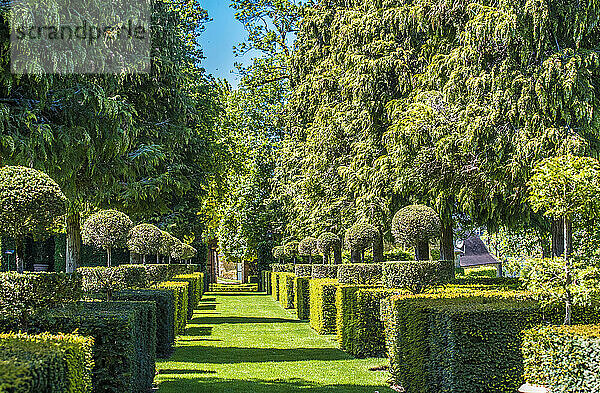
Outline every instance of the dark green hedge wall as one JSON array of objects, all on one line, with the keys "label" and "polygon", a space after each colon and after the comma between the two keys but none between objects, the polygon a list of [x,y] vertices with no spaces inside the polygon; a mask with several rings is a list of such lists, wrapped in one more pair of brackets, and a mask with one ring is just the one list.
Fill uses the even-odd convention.
[{"label": "dark green hedge wall", "polygon": [[309,283],[310,279],[303,277],[295,277],[294,288],[295,304],[296,308],[297,316],[300,320],[309,320],[310,314],[310,302]]},{"label": "dark green hedge wall", "polygon": [[338,281],[331,279],[310,279],[309,283],[310,311],[310,315],[309,319],[311,328],[320,334],[336,334],[336,292]]}]

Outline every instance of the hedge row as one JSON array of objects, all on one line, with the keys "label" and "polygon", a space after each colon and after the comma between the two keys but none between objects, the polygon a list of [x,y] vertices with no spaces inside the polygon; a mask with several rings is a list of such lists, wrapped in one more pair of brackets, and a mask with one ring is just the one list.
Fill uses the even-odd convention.
[{"label": "hedge row", "polygon": [[294,273],[295,269],[295,265],[292,263],[289,263],[285,264],[273,264],[272,267],[272,271],[275,272],[283,272]]},{"label": "hedge row", "polygon": [[311,270],[311,278],[322,279],[337,279],[337,275],[338,265],[313,264]]},{"label": "hedge row", "polygon": [[555,393],[564,393],[576,391],[580,393],[596,393],[600,391],[600,325],[581,325],[577,326],[546,326],[534,328],[525,332],[522,349],[524,362],[525,379],[530,383],[545,386]]},{"label": "hedge row", "polygon": [[260,291],[266,292],[268,295],[272,295],[271,276],[271,272],[269,271],[262,271],[261,274],[261,284]]},{"label": "hedge row", "polygon": [[209,285],[209,287],[211,292],[257,292],[259,289],[259,285],[255,283],[241,284],[229,283],[231,284],[223,283],[213,283]]},{"label": "hedge row", "polygon": [[188,290],[187,301],[187,319],[193,319],[194,310],[201,300],[203,292],[204,287],[203,280],[203,273],[193,273],[191,274],[183,274],[174,276],[171,280],[173,282],[183,282],[188,283],[187,290]]},{"label": "hedge row", "polygon": [[319,334],[336,334],[336,292],[338,281],[331,279],[311,279],[309,284],[310,312],[309,321],[312,328]]},{"label": "hedge row", "polygon": [[189,282],[166,281],[157,285],[157,288],[170,290],[173,293],[175,306],[174,311],[174,330],[176,335],[184,334],[186,329],[189,309],[188,306]]},{"label": "hedge row", "polygon": [[294,308],[294,281],[295,277],[293,273],[276,273],[279,283],[278,282],[279,292],[279,300],[282,306],[287,309],[291,309]]},{"label": "hedge row", "polygon": [[296,307],[297,317],[301,320],[309,320],[310,316],[310,300],[309,283],[310,279],[303,277],[296,277],[294,284],[294,292],[295,300],[294,302]]},{"label": "hedge row", "polygon": [[87,393],[92,391],[92,371],[93,365],[92,354],[93,338],[73,335],[53,335],[46,333],[39,335],[15,334],[0,334],[0,392],[23,393],[45,392],[50,393]]},{"label": "hedge row", "polygon": [[308,264],[296,264],[295,267],[294,273],[296,277],[303,278],[310,278],[312,274],[312,265]]},{"label": "hedge row", "polygon": [[337,340],[341,349],[348,351],[348,350],[355,338],[353,331],[355,327],[356,303],[356,293],[361,289],[372,288],[364,285],[338,285],[336,292],[336,328]]},{"label": "hedge row", "polygon": [[454,261],[400,261],[398,262],[391,262],[383,263],[383,279],[384,285],[388,288],[396,288],[405,289],[415,293],[421,293],[430,288],[445,284],[454,279]]},{"label": "hedge row", "polygon": [[279,300],[279,285],[278,272],[271,272],[271,295],[275,300]]},{"label": "hedge row", "polygon": [[343,264],[338,266],[337,277],[340,284],[376,285],[381,282],[382,276],[382,266],[378,263],[366,263],[362,264]]}]

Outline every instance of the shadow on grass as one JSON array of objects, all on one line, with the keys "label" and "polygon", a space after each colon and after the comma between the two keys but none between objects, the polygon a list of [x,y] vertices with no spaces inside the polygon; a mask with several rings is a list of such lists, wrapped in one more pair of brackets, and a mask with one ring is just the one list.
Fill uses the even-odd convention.
[{"label": "shadow on grass", "polygon": [[198,326],[191,326],[193,327],[188,327],[185,333],[186,336],[210,336],[212,333],[212,327],[205,326],[201,326],[197,327]]},{"label": "shadow on grass", "polygon": [[299,348],[287,349],[265,348],[220,347],[202,346],[202,347],[190,345],[191,346],[180,346],[169,361],[178,362],[217,364],[255,363],[268,362],[287,362],[310,361],[325,361],[346,360],[351,359],[351,356],[334,348]]},{"label": "shadow on grass", "polygon": [[217,303],[214,304],[201,304],[197,306],[196,310],[216,310]]},{"label": "shadow on grass", "polygon": [[291,379],[283,379],[272,381],[253,379],[249,380],[233,379],[208,378],[187,378],[179,380],[167,381],[163,381],[160,385],[160,393],[180,392],[245,393],[249,392],[256,393],[372,393],[377,392],[384,393],[393,392],[388,386],[369,385],[357,385],[339,384],[317,385],[304,380],[295,378]]},{"label": "shadow on grass", "polygon": [[266,295],[264,293],[256,292],[223,292],[213,291],[215,292],[210,292],[211,295],[226,296],[257,296],[262,295],[262,296]]},{"label": "shadow on grass", "polygon": [[220,324],[243,324],[266,323],[303,323],[305,322],[296,319],[276,318],[250,317],[221,317],[201,316],[197,316],[189,322],[195,324],[213,324],[217,325]]},{"label": "shadow on grass", "polygon": [[160,375],[177,374],[216,374],[217,372],[213,370],[191,369],[161,369],[159,372]]}]

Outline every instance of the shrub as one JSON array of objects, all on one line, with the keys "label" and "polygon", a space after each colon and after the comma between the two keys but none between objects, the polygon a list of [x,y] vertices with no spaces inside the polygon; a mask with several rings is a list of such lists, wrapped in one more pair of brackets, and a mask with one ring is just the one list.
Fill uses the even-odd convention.
[{"label": "shrub", "polygon": [[272,272],[270,271],[262,271],[261,274],[261,286],[260,290],[261,290],[267,294],[270,295],[272,294],[271,277]]},{"label": "shrub", "polygon": [[311,277],[312,271],[312,265],[306,264],[297,264],[299,265],[295,265],[295,269],[294,273],[296,277]]},{"label": "shrub", "polygon": [[287,264],[273,264],[272,267],[273,272],[285,272],[294,273],[295,269],[295,265],[291,263]]},{"label": "shrub", "polygon": [[481,267],[476,267],[468,268],[464,269],[464,275],[467,277],[483,277],[494,278],[498,277],[498,269],[493,266],[483,266]]},{"label": "shrub", "polygon": [[311,328],[320,334],[336,334],[336,287],[338,284],[337,280],[327,279],[311,279],[309,283],[310,315],[309,319]]},{"label": "shrub", "polygon": [[124,301],[151,301],[155,303],[157,312],[156,347],[157,357],[162,358],[168,358],[172,353],[175,340],[175,301],[173,291],[161,289],[129,289],[120,291],[114,293],[114,299]]},{"label": "shrub", "polygon": [[354,328],[355,323],[356,301],[356,293],[358,290],[372,287],[364,285],[338,285],[336,292],[336,298],[335,302],[336,308],[336,328],[337,340],[342,350],[347,350],[349,341],[354,338],[353,335],[348,335]]},{"label": "shrub", "polygon": [[271,275],[271,295],[275,300],[279,300],[279,280],[278,276],[281,272],[272,272]]},{"label": "shrub", "polygon": [[329,265],[313,264],[311,272],[311,278],[322,279],[327,278],[332,279],[336,279],[337,277],[338,265]]},{"label": "shrub", "polygon": [[94,365],[92,376],[93,391],[97,393],[112,392],[128,392],[135,393],[151,389],[155,371],[156,341],[156,305],[150,302],[81,302],[62,308],[42,311],[32,316],[26,330],[31,333],[71,331],[76,331],[80,334],[93,337],[94,341],[93,353]]},{"label": "shrub", "polygon": [[383,263],[383,279],[384,283],[387,288],[397,288],[406,289],[414,293],[420,293],[425,291],[430,288],[448,283],[454,278],[454,261],[402,261],[400,262],[391,262]]},{"label": "shrub", "polygon": [[203,277],[202,273],[193,273],[191,274],[177,275],[171,280],[177,282],[188,282],[188,305],[187,318],[192,319],[196,307],[199,303],[202,297],[203,285]]},{"label": "shrub", "polygon": [[133,227],[129,233],[127,244],[128,249],[132,252],[142,255],[145,263],[145,256],[148,254],[158,254],[160,250],[162,238],[160,229],[152,224],[140,224]]},{"label": "shrub", "polygon": [[400,248],[397,248],[384,252],[384,260],[387,261],[411,261],[415,259],[413,254]]},{"label": "shrub", "polygon": [[520,349],[523,330],[529,328],[545,319],[538,304],[532,301],[513,298],[509,295],[499,292],[492,296],[479,295],[449,294],[444,297],[431,295],[409,296],[391,296],[386,317],[386,332],[392,379],[412,393],[439,392],[514,392],[523,383],[523,361]]},{"label": "shrub", "polygon": [[372,263],[370,264],[343,264],[338,266],[337,278],[340,284],[354,284],[375,285],[381,282],[382,276],[382,266],[378,263]]},{"label": "shrub", "polygon": [[303,277],[296,277],[294,281],[294,302],[296,309],[298,319],[303,320],[308,320],[310,316],[310,308],[309,283],[310,279]]},{"label": "shrub", "polygon": [[273,257],[279,261],[285,258],[285,248],[282,246],[275,246],[272,251]]},{"label": "shrub", "polygon": [[38,235],[47,233],[49,229],[56,227],[57,219],[65,213],[67,199],[56,182],[44,173],[31,168],[19,166],[5,166],[0,169],[0,235],[14,238],[16,243],[17,270],[23,273],[23,243],[25,235],[30,234]]},{"label": "shrub", "polygon": [[295,277],[293,273],[278,273],[279,283],[279,289],[280,293],[279,296],[279,300],[283,307],[287,309],[291,309],[294,308],[294,279]]},{"label": "shrub", "polygon": [[[324,263],[328,264],[331,253],[340,254],[341,250],[341,242],[340,238],[336,234],[329,232],[325,232],[320,235],[317,240],[317,248],[319,252],[323,255],[324,259]],[[334,260],[336,264],[341,262],[340,260]],[[337,258],[339,259],[339,254]]]},{"label": "shrub", "polygon": [[516,290],[523,289],[524,285],[522,281],[518,278],[496,277],[493,278],[487,277],[474,276],[476,277],[458,277],[451,281],[451,284],[456,285],[467,286],[475,288],[502,289],[509,289]]},{"label": "shrub", "polygon": [[158,284],[157,289],[164,289],[172,291],[174,298],[175,309],[174,316],[174,330],[176,335],[180,335],[185,333],[187,323],[188,311],[188,298],[189,288],[188,290],[189,282],[180,282],[166,281]]},{"label": "shrub", "polygon": [[182,260],[187,261],[191,259],[196,256],[197,252],[195,248],[190,245],[184,243],[183,245]]},{"label": "shrub", "polygon": [[77,274],[72,275],[61,273],[30,273],[20,274],[13,272],[7,272],[5,273],[0,273],[0,311],[4,310],[15,313],[19,310],[34,310],[40,308],[49,308],[80,300],[82,295],[82,283],[81,276]]},{"label": "shrub", "polygon": [[429,243],[431,239],[439,236],[441,224],[437,213],[432,209],[424,205],[410,205],[399,210],[394,216],[392,222],[392,232],[397,242],[399,242],[415,248],[415,256],[417,260],[424,260],[429,259]]},{"label": "shrub", "polygon": [[111,267],[111,251],[115,248],[126,248],[128,234],[133,225],[131,219],[125,214],[116,210],[103,210],[93,214],[84,222],[81,233],[84,244],[88,244],[106,250],[107,254],[107,266]]},{"label": "shrub", "polygon": [[372,225],[365,222],[358,222],[347,230],[345,236],[345,244],[348,249],[352,251],[362,252],[365,248],[371,247],[378,237],[380,232]]},{"label": "shrub", "polygon": [[564,393],[576,391],[580,393],[595,393],[600,391],[600,325],[581,325],[579,326],[549,326],[537,327],[525,332],[522,349],[524,361],[525,378],[528,383],[545,386],[555,393]]},{"label": "shrub", "polygon": [[42,392],[89,393],[92,388],[92,369],[93,365],[92,354],[93,338],[71,335],[53,335],[46,333],[39,335],[15,334],[0,334],[0,362],[10,361],[21,368],[18,373],[11,376],[5,375],[0,371],[0,392],[25,393]]}]

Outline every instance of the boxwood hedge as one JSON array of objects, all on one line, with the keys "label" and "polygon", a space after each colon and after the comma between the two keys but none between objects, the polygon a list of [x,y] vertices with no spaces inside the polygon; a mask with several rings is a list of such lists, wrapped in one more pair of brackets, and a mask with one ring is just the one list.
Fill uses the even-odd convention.
[{"label": "boxwood hedge", "polygon": [[310,279],[303,277],[296,277],[294,284],[294,295],[295,299],[294,303],[296,308],[297,316],[300,320],[308,320],[310,316],[310,308],[309,283]]},{"label": "boxwood hedge", "polygon": [[278,272],[271,272],[271,295],[275,300],[279,300],[279,294],[280,296],[279,289],[279,279],[278,277],[280,273]]},{"label": "boxwood hedge", "polygon": [[362,264],[346,264],[338,265],[337,278],[340,284],[370,285],[376,285],[381,282],[382,276],[382,268],[380,263],[364,263]]},{"label": "boxwood hedge", "polygon": [[264,292],[266,292],[266,294],[270,295],[272,294],[271,277],[271,272],[269,271],[262,271],[261,274],[261,281],[260,290]]},{"label": "boxwood hedge", "polygon": [[285,264],[273,264],[272,267],[272,271],[275,272],[283,272],[294,273],[295,267],[296,266],[292,263],[289,263]]},{"label": "boxwood hedge", "polygon": [[349,346],[349,342],[356,338],[350,333],[355,329],[356,313],[356,294],[360,289],[373,288],[365,285],[338,285],[336,292],[336,331],[337,339],[341,349],[346,350]]},{"label": "boxwood hedge", "polygon": [[187,319],[193,319],[194,310],[201,300],[203,291],[203,273],[192,273],[190,274],[182,274],[174,276],[170,281],[177,282],[188,282],[188,294]]},{"label": "boxwood hedge", "polygon": [[311,278],[322,279],[337,279],[337,275],[338,265],[313,264],[311,271]]},{"label": "boxwood hedge", "polygon": [[430,288],[448,283],[454,278],[454,261],[398,261],[396,262],[389,262],[383,263],[383,277],[384,285],[388,288],[396,288],[405,289],[415,293],[421,293]]},{"label": "boxwood hedge", "polygon": [[[71,335],[53,335],[46,333],[39,335],[21,334],[0,334],[0,371],[0,387],[0,392],[25,393],[43,392],[88,393],[92,388],[92,369],[93,365],[92,354],[93,338]],[[7,373],[12,369],[12,374]],[[12,367],[6,365],[12,363]]]},{"label": "boxwood hedge", "polygon": [[310,279],[309,285],[310,309],[310,315],[309,319],[311,328],[320,334],[336,334],[336,292],[338,281],[331,279]]},{"label": "boxwood hedge", "polygon": [[600,325],[581,325],[577,326],[547,326],[537,327],[525,332],[522,349],[524,361],[525,377],[527,383],[546,386],[554,393],[564,393],[577,391],[579,393],[595,393],[600,391]]},{"label": "boxwood hedge", "polygon": [[169,290],[173,293],[175,306],[174,319],[174,330],[176,335],[184,334],[186,329],[188,313],[188,304],[189,282],[184,282],[166,281],[157,285],[156,288]]},{"label": "boxwood hedge", "polygon": [[294,309],[294,283],[295,275],[292,273],[278,273],[279,283],[279,289],[280,293],[279,296],[279,300],[283,307],[287,309]]},{"label": "boxwood hedge", "polygon": [[295,264],[295,269],[294,273],[296,277],[303,277],[310,278],[312,273],[312,265],[308,264],[297,264],[296,266]]}]

